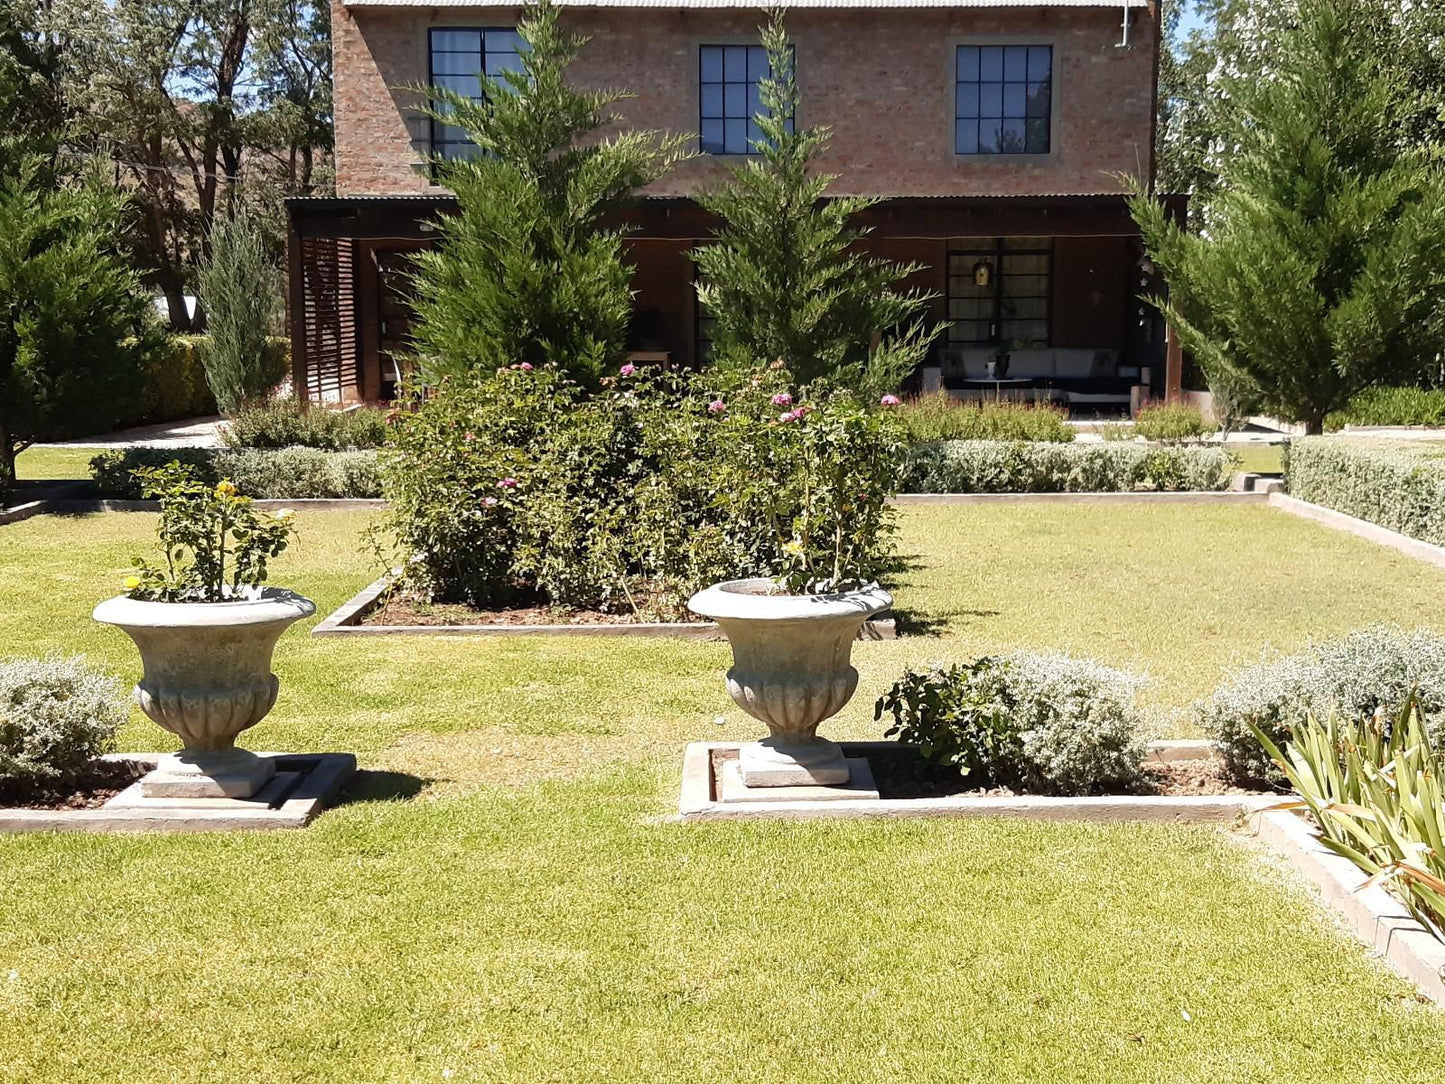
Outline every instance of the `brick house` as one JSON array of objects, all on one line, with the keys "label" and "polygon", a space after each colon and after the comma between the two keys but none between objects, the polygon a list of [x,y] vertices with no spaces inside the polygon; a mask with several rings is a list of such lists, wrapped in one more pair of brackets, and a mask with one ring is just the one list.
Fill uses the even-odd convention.
[{"label": "brick house", "polygon": [[[831,126],[833,139],[822,166],[839,176],[834,191],[889,197],[868,216],[873,252],[926,265],[916,283],[938,294],[935,316],[950,323],[945,340],[919,379],[963,394],[1019,394],[1114,410],[1178,385],[1179,363],[1157,314],[1137,299],[1153,283],[1122,194],[1121,175],[1152,177],[1160,27],[1157,6],[1143,0],[798,0],[787,15],[801,97],[799,123]],[[290,308],[296,391],[315,401],[378,400],[391,394],[411,317],[404,296],[408,254],[435,241],[434,221],[453,201],[431,181],[428,155],[467,153],[460,134],[417,113],[407,85],[442,83],[476,94],[478,69],[495,72],[516,63],[518,7],[481,7],[448,0],[333,0],[337,197],[289,201]],[[690,250],[710,236],[711,222],[689,196],[723,175],[722,162],[745,152],[762,51],[755,45],[764,10],[727,0],[561,0],[566,26],[591,38],[571,72],[583,86],[626,88],[636,94],[619,112],[640,127],[696,134],[700,155],[654,185],[628,214],[638,317],[630,346],[641,359],[692,365],[707,349],[708,322],[696,303]],[[1005,383],[992,379],[985,363],[1004,350],[1012,356]]]}]

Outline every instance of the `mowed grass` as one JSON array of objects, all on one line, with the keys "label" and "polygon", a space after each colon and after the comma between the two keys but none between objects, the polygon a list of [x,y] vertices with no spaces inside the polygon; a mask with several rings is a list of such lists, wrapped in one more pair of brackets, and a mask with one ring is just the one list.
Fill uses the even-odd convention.
[{"label": "mowed grass", "polygon": [[[297,627],[276,653],[284,690],[274,714],[244,740],[253,748],[357,750],[362,766],[350,800],[301,833],[159,837],[0,837],[0,1080],[21,1082],[180,1081],[818,1081],[1435,1081],[1445,1020],[1323,918],[1305,890],[1223,829],[967,822],[675,825],[661,819],[675,806],[680,749],[688,739],[756,735],[722,691],[727,646],[655,639],[310,639]],[[1150,670],[1161,712],[1207,690],[1231,660],[1375,620],[1433,624],[1445,610],[1445,573],[1263,507],[1007,506],[908,507],[902,517],[899,608],[920,634],[855,649],[863,678],[855,702],[827,733],[876,736],[871,700],[907,665],[1017,647],[1061,647]],[[76,650],[129,682],[139,671],[130,641],[88,617],[150,543],[153,515],[40,517],[0,529],[0,656]],[[375,574],[359,536],[369,513],[310,513],[273,575],[331,610]],[[164,733],[137,716],[121,736],[127,749],[170,747]]]},{"label": "mowed grass", "polygon": [[1238,470],[1253,473],[1276,474],[1283,470],[1283,444],[1229,444],[1228,449],[1239,462]]},{"label": "mowed grass", "polygon": [[90,460],[101,451],[96,448],[53,447],[31,447],[20,453],[16,461],[17,477],[21,480],[87,479],[91,477],[89,466]]}]

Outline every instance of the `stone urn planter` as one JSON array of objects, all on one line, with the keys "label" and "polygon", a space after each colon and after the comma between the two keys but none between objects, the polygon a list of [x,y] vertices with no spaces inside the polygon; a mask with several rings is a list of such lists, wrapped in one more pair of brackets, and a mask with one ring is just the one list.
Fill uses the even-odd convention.
[{"label": "stone urn planter", "polygon": [[850,770],[840,746],[817,735],[818,724],[842,710],[857,688],[858,673],[851,663],[851,648],[865,621],[892,606],[892,597],[876,585],[854,591],[809,595],[778,594],[773,580],[749,579],[718,583],[691,597],[689,609],[718,623],[732,645],[733,665],[725,676],[729,693],[742,709],[768,726],[771,735],[740,750],[739,763],[743,783],[750,787],[845,784]]},{"label": "stone urn planter", "polygon": [[149,718],[181,739],[183,751],[163,758],[156,770],[145,777],[141,786],[146,797],[196,798],[215,797],[245,798],[254,795],[275,773],[274,761],[234,746],[238,735],[268,715],[276,700],[280,681],[270,670],[276,641],[291,624],[316,612],[312,601],[287,590],[266,588],[249,599],[219,602],[154,602],[119,596],[100,603],[93,612],[95,620],[121,628],[139,648],[145,672],[135,688],[136,701]]}]

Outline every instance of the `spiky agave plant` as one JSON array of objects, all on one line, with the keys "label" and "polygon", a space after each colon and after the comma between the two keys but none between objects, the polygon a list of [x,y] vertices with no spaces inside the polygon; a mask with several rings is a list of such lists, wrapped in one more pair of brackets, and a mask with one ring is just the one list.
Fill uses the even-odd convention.
[{"label": "spiky agave plant", "polygon": [[1290,739],[1283,750],[1251,723],[1254,735],[1286,776],[1299,798],[1273,808],[1308,809],[1319,828],[1323,845],[1353,862],[1369,875],[1362,888],[1379,883],[1392,891],[1423,926],[1445,941],[1445,790],[1440,779],[1445,762],[1433,747],[1413,694],[1393,720],[1380,713],[1370,719],[1352,720],[1332,716],[1322,722],[1312,716],[1290,726]]}]

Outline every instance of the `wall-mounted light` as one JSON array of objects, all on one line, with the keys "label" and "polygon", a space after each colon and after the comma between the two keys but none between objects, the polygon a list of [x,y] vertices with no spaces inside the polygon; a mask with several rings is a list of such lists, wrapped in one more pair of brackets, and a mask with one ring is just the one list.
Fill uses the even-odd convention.
[{"label": "wall-mounted light", "polygon": [[991,285],[993,272],[992,264],[985,259],[981,259],[973,266],[973,280],[975,285],[979,287],[987,287]]}]

